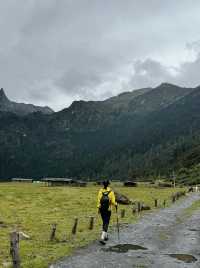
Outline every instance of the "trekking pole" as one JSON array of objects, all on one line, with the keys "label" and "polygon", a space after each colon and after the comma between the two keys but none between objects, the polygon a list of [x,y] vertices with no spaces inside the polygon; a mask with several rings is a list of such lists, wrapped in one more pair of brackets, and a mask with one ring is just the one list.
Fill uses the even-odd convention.
[{"label": "trekking pole", "polygon": [[117,226],[118,238],[118,242],[120,240],[119,227],[119,219],[118,215],[117,206],[116,207],[116,213],[117,219],[116,217],[117,221]]}]

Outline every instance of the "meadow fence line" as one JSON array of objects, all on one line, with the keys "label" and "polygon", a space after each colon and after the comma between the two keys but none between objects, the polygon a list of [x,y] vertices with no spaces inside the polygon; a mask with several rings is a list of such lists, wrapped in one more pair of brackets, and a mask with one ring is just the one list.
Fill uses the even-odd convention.
[{"label": "meadow fence line", "polygon": [[10,253],[12,258],[12,262],[13,268],[20,268],[20,263],[19,246],[19,233],[15,231],[10,234]]},{"label": "meadow fence line", "polygon": [[[20,268],[21,266],[21,262],[19,250],[20,248],[20,233],[23,233],[21,232],[14,231],[10,233],[10,253],[12,260],[12,264],[13,268]],[[99,216],[89,215],[91,216],[83,216],[75,217],[72,224],[71,231],[71,235],[72,240],[74,239],[77,233],[78,227],[80,221],[87,221],[87,230],[91,231],[94,230],[95,224]],[[133,215],[138,214],[138,215],[143,211],[147,210],[151,210],[151,207],[144,204],[144,202],[140,201],[134,201],[129,205],[128,206],[128,210],[124,208],[120,210],[120,219],[124,219],[128,213],[128,211]],[[58,241],[59,242],[60,241],[56,239],[56,233],[59,227],[58,223],[52,223],[51,226],[49,240],[50,242],[54,242]],[[180,191],[171,195],[169,199],[172,203],[176,202],[181,197],[186,195],[186,191]],[[165,200],[161,203],[158,198],[154,199],[154,207],[157,208],[165,208],[166,206],[167,201]],[[69,242],[71,241],[70,236],[69,235],[69,240],[65,240]]]}]

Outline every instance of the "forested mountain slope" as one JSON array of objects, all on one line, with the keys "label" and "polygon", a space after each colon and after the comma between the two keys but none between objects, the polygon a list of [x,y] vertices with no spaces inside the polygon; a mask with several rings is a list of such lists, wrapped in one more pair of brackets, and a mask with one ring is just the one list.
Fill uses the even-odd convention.
[{"label": "forested mountain slope", "polygon": [[165,83],[157,87],[128,92],[104,101],[76,101],[70,107],[58,112],[47,115],[40,113],[33,113],[26,116],[20,116],[7,112],[0,112],[0,179],[9,178],[15,176],[25,176],[37,178],[45,176],[68,176],[94,179],[103,176],[121,179],[142,175],[154,174],[160,172],[168,172],[174,168],[179,168],[187,165],[187,157],[199,143],[200,119],[200,88],[183,88]]}]

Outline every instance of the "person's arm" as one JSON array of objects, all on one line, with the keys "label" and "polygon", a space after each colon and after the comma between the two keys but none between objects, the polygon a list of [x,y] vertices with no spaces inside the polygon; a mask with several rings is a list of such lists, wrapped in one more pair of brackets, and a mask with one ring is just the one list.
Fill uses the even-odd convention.
[{"label": "person's arm", "polygon": [[117,204],[114,192],[115,191],[111,191],[111,204],[117,208]]},{"label": "person's arm", "polygon": [[97,199],[97,209],[99,210],[101,205],[100,202],[100,201],[102,197],[102,190],[99,190],[98,196]]}]

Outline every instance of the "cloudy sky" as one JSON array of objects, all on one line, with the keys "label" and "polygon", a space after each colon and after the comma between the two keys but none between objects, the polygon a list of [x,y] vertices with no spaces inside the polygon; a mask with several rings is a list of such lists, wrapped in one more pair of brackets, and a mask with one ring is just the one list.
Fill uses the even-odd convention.
[{"label": "cloudy sky", "polygon": [[118,93],[143,87],[156,86],[162,82],[169,82],[184,86],[195,86],[200,85],[200,0],[194,0],[102,0],[8,0],[0,2],[0,87],[4,88],[9,98],[20,102],[33,103],[39,105],[50,105],[54,110],[59,110],[70,105],[73,100],[102,100]]}]

